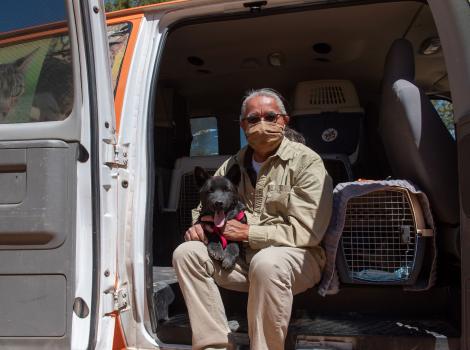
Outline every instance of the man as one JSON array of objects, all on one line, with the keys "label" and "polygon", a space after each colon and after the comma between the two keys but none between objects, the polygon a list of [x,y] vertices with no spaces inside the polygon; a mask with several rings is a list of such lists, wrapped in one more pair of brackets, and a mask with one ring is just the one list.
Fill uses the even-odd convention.
[{"label": "man", "polygon": [[225,288],[249,293],[247,312],[250,343],[253,350],[283,350],[292,308],[293,296],[310,288],[320,280],[321,271],[325,262],[325,255],[319,244],[329,223],[332,207],[332,183],[319,156],[301,143],[293,142],[284,137],[284,129],[290,119],[279,95],[270,89],[261,89],[250,92],[242,103],[240,125],[247,137],[248,145],[224,163],[215,175],[224,175],[235,162],[240,165],[242,176],[238,190],[242,200],[246,204],[247,225],[233,219],[226,223],[223,233],[228,240],[241,242],[245,257],[239,259],[234,269],[230,271],[223,270],[218,262],[213,261],[208,255],[203,227],[196,223],[185,232],[185,242],[176,249],[173,255],[173,262],[188,310],[192,329],[194,349],[227,349],[229,329],[221,297],[217,285]]}]

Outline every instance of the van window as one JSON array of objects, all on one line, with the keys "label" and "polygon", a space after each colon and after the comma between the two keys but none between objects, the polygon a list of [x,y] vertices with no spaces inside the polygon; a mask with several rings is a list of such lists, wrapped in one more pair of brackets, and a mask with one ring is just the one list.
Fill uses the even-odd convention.
[{"label": "van window", "polygon": [[444,123],[446,127],[449,131],[455,140],[455,128],[453,112],[453,105],[451,101],[444,99],[432,99],[431,101],[434,107],[438,113],[441,119]]},{"label": "van window", "polygon": [[118,82],[125,53],[129,39],[132,28],[132,24],[128,22],[115,24],[109,25],[108,24],[107,31],[109,46],[109,51],[111,68],[112,78],[112,85],[114,93],[116,95],[117,82]]},{"label": "van window", "polygon": [[[9,44],[2,46],[2,39],[0,35],[0,123],[17,123],[64,120],[71,112],[73,105],[73,77],[70,44],[66,28],[61,28],[60,34],[51,36],[47,29],[36,33],[38,39],[22,41],[20,36],[16,37],[9,35],[8,40]],[[121,70],[124,56],[132,28],[132,24],[128,22],[108,25],[109,52],[112,77],[112,86],[115,94]],[[7,23],[1,27],[9,29],[13,27]]]},{"label": "van window", "polygon": [[[8,1],[2,3],[2,10],[0,16],[0,123],[16,123],[63,120],[70,114],[73,104],[73,76],[70,43],[67,33],[65,4],[63,0],[29,1]],[[41,30],[34,30],[37,25],[41,25]],[[58,22],[63,21],[59,28],[57,29]]]},{"label": "van window", "polygon": [[191,118],[190,121],[191,126],[192,140],[190,152],[190,156],[199,156],[218,155],[219,153],[218,136],[217,117],[200,117],[198,118]]}]

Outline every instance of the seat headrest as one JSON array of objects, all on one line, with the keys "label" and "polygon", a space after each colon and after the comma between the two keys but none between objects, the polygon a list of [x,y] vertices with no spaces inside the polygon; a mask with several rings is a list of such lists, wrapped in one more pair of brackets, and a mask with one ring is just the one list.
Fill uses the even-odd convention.
[{"label": "seat headrest", "polygon": [[384,73],[384,83],[391,84],[400,79],[411,81],[414,81],[415,71],[414,53],[412,44],[407,39],[396,39],[393,43],[386,57]]}]

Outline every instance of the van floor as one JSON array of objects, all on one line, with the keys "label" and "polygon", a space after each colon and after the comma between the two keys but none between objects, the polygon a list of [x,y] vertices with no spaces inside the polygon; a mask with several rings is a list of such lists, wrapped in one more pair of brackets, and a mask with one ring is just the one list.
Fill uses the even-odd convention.
[{"label": "van floor", "polygon": [[[459,331],[455,323],[448,318],[449,310],[444,301],[450,296],[447,288],[434,287],[431,291],[406,293],[399,288],[389,289],[344,287],[338,295],[321,298],[314,289],[295,297],[292,316],[285,349],[300,349],[301,347],[294,345],[302,339],[306,342],[331,340],[355,344],[351,349],[377,349],[379,345],[381,350],[396,349],[434,349],[445,350],[459,349]],[[167,282],[175,296],[173,302],[169,305],[168,318],[157,326],[157,335],[160,341],[171,344],[191,344],[191,330],[186,308],[172,269],[168,267],[154,267],[154,292],[156,297],[160,285]],[[242,347],[248,345],[246,311],[247,294],[220,289],[232,332],[232,341]],[[354,305],[362,305],[361,310],[354,309]],[[334,347],[322,347],[321,349],[334,349]],[[360,294],[363,299],[357,299]]]},{"label": "van floor", "polygon": [[[294,349],[296,343],[299,339],[349,341],[357,346],[361,345],[358,349],[376,349],[380,345],[381,350],[390,349],[437,349],[441,350],[458,349],[459,337],[458,331],[447,322],[440,320],[399,319],[369,316],[355,313],[351,314],[325,315],[307,314],[300,318],[293,317],[290,323],[286,345],[286,349]],[[160,326],[157,335],[163,343],[191,345],[191,330],[187,314],[181,314],[172,317]],[[229,320],[229,325],[234,334],[231,338],[233,342],[239,345],[248,345],[247,328],[246,319],[241,316],[231,316]]]}]

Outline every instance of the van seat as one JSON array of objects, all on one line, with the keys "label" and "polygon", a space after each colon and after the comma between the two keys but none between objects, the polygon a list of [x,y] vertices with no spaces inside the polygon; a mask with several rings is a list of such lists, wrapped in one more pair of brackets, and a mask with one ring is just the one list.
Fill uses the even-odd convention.
[{"label": "van seat", "polygon": [[202,167],[212,175],[230,156],[228,155],[218,155],[216,156],[207,156],[183,157],[176,160],[172,175],[168,204],[165,211],[177,212],[178,228],[178,232],[182,233],[191,225],[192,221],[191,210],[197,206],[199,202],[199,192],[193,180],[193,171],[196,166]]}]

